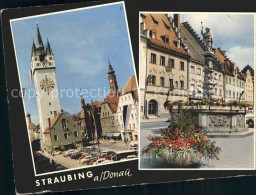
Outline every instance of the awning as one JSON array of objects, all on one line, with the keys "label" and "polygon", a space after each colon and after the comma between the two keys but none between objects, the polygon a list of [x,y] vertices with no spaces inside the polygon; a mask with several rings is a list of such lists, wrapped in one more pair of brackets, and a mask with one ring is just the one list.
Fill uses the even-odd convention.
[{"label": "awning", "polygon": [[113,137],[119,137],[121,133],[114,133]]}]

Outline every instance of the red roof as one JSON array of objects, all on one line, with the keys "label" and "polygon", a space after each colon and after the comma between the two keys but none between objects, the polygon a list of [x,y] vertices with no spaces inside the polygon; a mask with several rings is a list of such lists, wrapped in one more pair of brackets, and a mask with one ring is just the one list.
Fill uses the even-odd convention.
[{"label": "red roof", "polygon": [[31,130],[36,129],[36,128],[35,124],[31,123],[28,125],[28,129]]},{"label": "red roof", "polygon": [[112,112],[112,113],[116,113],[117,112],[119,97],[118,98],[117,94],[109,93],[111,94],[108,94],[104,100],[104,102],[108,104]]},{"label": "red roof", "polygon": [[[178,42],[178,38],[173,30],[169,21],[166,15],[164,14],[144,14],[145,18],[143,19],[146,25],[146,30],[151,30],[157,33],[156,34],[155,40],[154,38],[150,38],[150,43],[178,53],[187,56],[185,57],[189,57],[189,55],[184,49],[182,46],[178,48],[178,47],[174,44]],[[164,42],[163,37],[167,37],[169,38],[169,42],[168,43]]]},{"label": "red roof", "polygon": [[226,65],[225,72],[227,75],[231,76],[235,76],[234,71],[235,71],[235,67],[237,70],[237,77],[244,80],[245,79],[243,75],[241,73],[237,67],[234,66],[236,65],[228,59],[227,58],[224,54],[223,51],[220,50],[220,48],[216,49],[215,50],[215,55],[221,63]]},{"label": "red roof", "polygon": [[62,114],[63,113],[58,113],[50,122],[50,129],[49,128],[48,126],[44,131],[44,133],[49,133],[50,130],[51,129],[55,124]]}]

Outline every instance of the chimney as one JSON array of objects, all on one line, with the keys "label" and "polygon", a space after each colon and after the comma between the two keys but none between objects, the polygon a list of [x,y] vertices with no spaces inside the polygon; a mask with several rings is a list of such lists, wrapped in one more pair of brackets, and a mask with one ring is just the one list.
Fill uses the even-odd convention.
[{"label": "chimney", "polygon": [[175,25],[178,29],[179,31],[180,29],[180,14],[174,14],[174,21]]}]

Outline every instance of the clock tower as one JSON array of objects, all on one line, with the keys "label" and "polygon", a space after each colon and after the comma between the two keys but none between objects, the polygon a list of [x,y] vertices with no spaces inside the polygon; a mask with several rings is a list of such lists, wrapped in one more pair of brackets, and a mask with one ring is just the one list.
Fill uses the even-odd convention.
[{"label": "clock tower", "polygon": [[110,92],[113,94],[117,94],[118,92],[118,87],[115,73],[114,69],[113,69],[111,64],[109,60],[108,69],[108,76],[110,88]]},{"label": "clock tower", "polygon": [[40,127],[40,141],[41,149],[45,149],[44,144],[45,143],[44,134],[45,129],[50,126],[50,122],[57,114],[61,112],[60,104],[57,87],[56,76],[56,69],[55,65],[54,56],[49,42],[47,38],[46,49],[44,46],[40,33],[38,25],[37,26],[37,41],[35,46],[34,39],[32,44],[31,63],[31,71],[30,69],[31,78],[33,74],[34,80],[38,107]]}]

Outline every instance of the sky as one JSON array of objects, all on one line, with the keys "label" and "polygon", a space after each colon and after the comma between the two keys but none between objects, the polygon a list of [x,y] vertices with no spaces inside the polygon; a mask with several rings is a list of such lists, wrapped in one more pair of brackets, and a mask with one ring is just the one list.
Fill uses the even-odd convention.
[{"label": "sky", "polygon": [[216,48],[220,47],[221,49],[226,51],[227,57],[237,64],[241,71],[247,64],[254,66],[254,14],[227,14],[181,14],[181,22],[189,22],[193,28],[198,34],[202,39],[201,32],[201,22],[203,22],[204,32],[206,27],[210,28],[214,38],[214,47]]},{"label": "sky", "polygon": [[[24,100],[26,113],[30,113],[33,124],[39,124],[37,101],[35,96],[31,97],[28,92],[36,88],[30,82],[29,70],[31,66],[31,52],[33,37],[36,43],[36,24],[38,23],[44,46],[48,37],[55,58],[57,87],[60,95],[60,90],[67,91],[60,98],[60,104],[62,109],[72,114],[78,113],[81,109],[79,91],[77,96],[70,97],[72,92],[67,93],[68,88],[71,89],[75,95],[77,89],[87,90],[88,92],[99,88],[107,94],[109,89],[108,74],[108,57],[116,74],[119,88],[123,89],[130,76],[135,75],[131,53],[128,33],[123,4],[119,3],[117,4],[80,10],[76,10],[63,13],[58,13],[50,15],[45,15],[13,21],[11,23],[19,73],[20,75],[21,87],[26,89]],[[101,91],[99,96],[95,91],[92,94],[84,93],[85,101],[89,102],[93,100],[103,101],[105,96]]]}]

